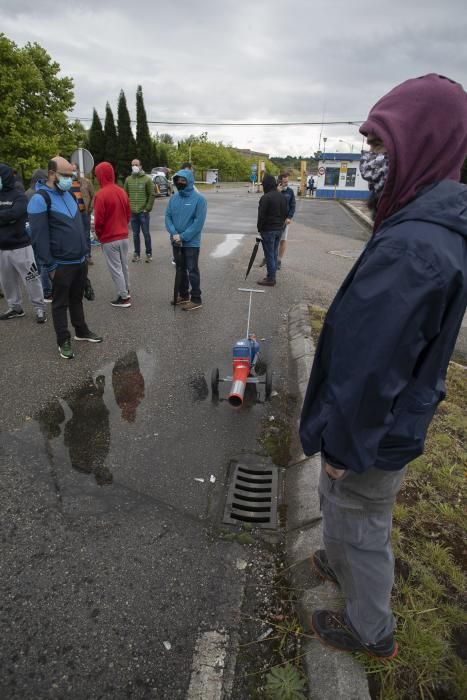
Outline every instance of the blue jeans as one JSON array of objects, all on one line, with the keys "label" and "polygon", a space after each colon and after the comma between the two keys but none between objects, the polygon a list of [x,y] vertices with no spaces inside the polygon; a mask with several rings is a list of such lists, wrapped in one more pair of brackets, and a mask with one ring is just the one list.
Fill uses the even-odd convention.
[{"label": "blue jeans", "polygon": [[43,291],[44,297],[50,297],[52,294],[52,283],[48,272],[45,267],[41,267],[40,275]]},{"label": "blue jeans", "polygon": [[90,215],[86,212],[81,212],[81,216],[85,232],[86,237],[87,251],[87,257],[90,258],[91,256],[91,239],[90,228],[91,222]]},{"label": "blue jeans", "polygon": [[197,303],[201,303],[200,274],[198,264],[199,252],[200,248],[190,247],[182,247],[180,256],[174,245],[174,257],[177,267],[177,272],[180,277],[179,287],[178,292],[181,297],[186,299],[190,297],[190,285],[191,287],[191,301]]},{"label": "blue jeans", "polygon": [[144,238],[146,255],[152,255],[152,243],[149,229],[150,221],[150,216],[148,212],[143,212],[139,213],[132,213],[130,222],[133,234],[134,248],[134,252],[140,257],[140,230],[142,231]]},{"label": "blue jeans", "polygon": [[267,274],[268,280],[275,282],[276,276],[278,253],[279,246],[282,230],[262,232],[261,235],[265,260],[266,258]]}]

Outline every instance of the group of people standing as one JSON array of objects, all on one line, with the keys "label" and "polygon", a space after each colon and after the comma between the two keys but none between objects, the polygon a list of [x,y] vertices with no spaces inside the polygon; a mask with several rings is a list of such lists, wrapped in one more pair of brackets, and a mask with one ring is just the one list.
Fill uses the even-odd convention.
[{"label": "group of people standing", "polygon": [[[153,260],[150,231],[150,214],[155,198],[154,186],[150,177],[144,173],[139,160],[132,160],[132,174],[126,178],[123,189],[116,185],[114,169],[109,162],[100,163],[94,171],[100,187],[96,194],[87,179],[79,176],[78,166],[59,156],[51,159],[46,170],[35,170],[27,193],[8,164],[0,163],[0,282],[9,308],[0,315],[0,320],[10,320],[24,316],[21,294],[21,281],[26,286],[38,323],[46,323],[45,303],[51,303],[53,321],[60,356],[66,360],[74,357],[68,325],[68,313],[75,332],[74,340],[101,343],[103,338],[89,329],[84,316],[83,297],[88,281],[88,265],[92,264],[91,247],[91,212],[94,211],[94,229],[118,295],[110,302],[113,307],[127,308],[131,306],[128,264],[128,224],[132,227],[134,247],[133,262],[140,261],[140,232],[144,235],[146,262]],[[178,172],[173,180],[178,192],[170,201],[166,214],[166,223],[179,274],[180,302],[186,310],[198,309],[202,306],[198,261],[201,233],[206,215],[206,199],[195,190],[192,169],[186,168]]]}]

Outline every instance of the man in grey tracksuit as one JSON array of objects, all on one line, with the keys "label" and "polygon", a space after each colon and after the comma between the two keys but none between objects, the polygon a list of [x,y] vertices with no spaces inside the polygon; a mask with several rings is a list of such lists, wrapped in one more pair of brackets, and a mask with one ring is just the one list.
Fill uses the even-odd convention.
[{"label": "man in grey tracksuit", "polygon": [[26,233],[27,209],[27,199],[24,192],[19,190],[15,185],[15,179],[12,168],[6,164],[0,162],[0,275],[1,283],[8,306],[7,310],[0,314],[0,320],[8,320],[24,316],[21,294],[21,281],[25,283],[38,323],[44,323],[47,319],[44,309],[44,300],[39,271],[35,260],[30,238]]}]

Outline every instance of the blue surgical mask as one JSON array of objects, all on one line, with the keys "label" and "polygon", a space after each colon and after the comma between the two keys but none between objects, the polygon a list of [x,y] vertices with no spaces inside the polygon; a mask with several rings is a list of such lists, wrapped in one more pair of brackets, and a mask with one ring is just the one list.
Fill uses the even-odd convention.
[{"label": "blue surgical mask", "polygon": [[57,182],[57,184],[58,188],[65,192],[71,189],[73,180],[72,177],[67,177],[59,176]]}]

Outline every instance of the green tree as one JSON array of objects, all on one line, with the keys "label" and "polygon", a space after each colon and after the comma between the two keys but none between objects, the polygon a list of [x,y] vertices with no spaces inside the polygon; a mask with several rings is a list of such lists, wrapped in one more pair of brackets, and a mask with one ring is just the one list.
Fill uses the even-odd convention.
[{"label": "green tree", "polygon": [[118,142],[117,130],[115,124],[114,117],[109,103],[107,101],[106,106],[105,120],[104,127],[104,140],[105,146],[104,150],[105,156],[105,160],[111,163],[115,169],[117,164]]},{"label": "green tree", "polygon": [[131,161],[136,157],[136,142],[131,127],[131,121],[124,92],[121,90],[119,95],[117,115],[118,144],[117,151],[117,162],[116,166],[118,178],[124,178],[131,173]]},{"label": "green tree", "polygon": [[147,117],[143,97],[142,87],[141,85],[137,87],[136,98],[136,141],[138,158],[139,158],[145,171],[149,172],[154,164],[152,163],[153,151],[152,140],[147,121]]},{"label": "green tree", "polygon": [[88,135],[88,141],[89,149],[94,159],[96,165],[105,160],[105,144],[104,133],[101,121],[97,113],[96,109],[93,109],[93,116],[91,126]]},{"label": "green tree", "polygon": [[0,93],[0,139],[2,160],[21,170],[28,176],[40,164],[45,165],[50,158],[60,153],[63,146],[70,147],[72,139],[72,129],[68,123],[67,112],[74,107],[73,80],[68,77],[59,77],[60,67],[38,43],[27,43],[22,49],[0,32],[0,60],[1,70]]},{"label": "green tree", "polygon": [[169,145],[173,145],[174,144],[174,140],[172,136],[170,134],[166,133],[161,133],[163,134],[158,135],[158,141],[165,144]]}]

